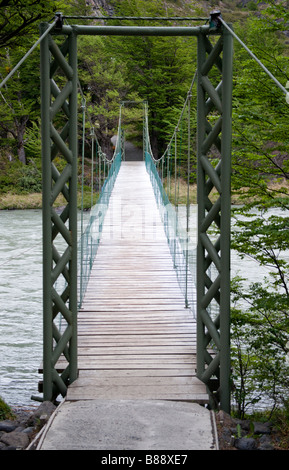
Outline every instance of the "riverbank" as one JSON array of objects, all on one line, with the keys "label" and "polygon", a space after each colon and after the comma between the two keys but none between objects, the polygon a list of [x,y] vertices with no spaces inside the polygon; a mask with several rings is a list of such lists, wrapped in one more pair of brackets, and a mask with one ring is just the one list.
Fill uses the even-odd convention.
[{"label": "riverbank", "polygon": [[57,407],[52,402],[43,402],[40,406],[28,408],[16,407],[11,407],[11,414],[8,419],[0,420],[0,450],[35,450],[38,438],[42,430]]},{"label": "riverbank", "polygon": [[42,193],[23,194],[19,194],[5,193],[0,196],[0,210],[14,210],[37,209],[42,209]]},{"label": "riverbank", "polygon": [[[0,194],[0,210],[23,210],[38,209],[42,209],[42,193],[17,194],[9,193]],[[80,191],[78,194],[78,200],[77,204],[79,209],[83,206],[85,210],[91,207],[91,192],[86,190],[83,194],[83,202],[82,199],[82,194]],[[63,207],[66,203],[65,198],[61,195],[55,200],[55,207]],[[96,203],[98,197],[98,193],[94,193],[93,198],[93,203]]]},{"label": "riverbank", "polygon": [[216,415],[216,422],[219,445],[219,450],[223,451],[230,450],[242,450],[246,451],[253,450],[257,451],[264,450],[268,451],[285,450],[289,450],[289,437],[286,433],[285,429],[280,429],[274,421],[256,421],[249,419],[242,420],[234,418],[228,414],[220,410]]},{"label": "riverbank", "polygon": [[[11,192],[0,194],[0,210],[14,210],[37,209],[42,209],[42,193],[27,193],[15,194]],[[187,184],[184,180],[179,181],[176,188],[173,181],[171,181],[168,187],[166,179],[164,181],[164,188],[167,193],[173,205],[175,202],[175,196],[178,204],[186,204],[188,192],[189,194],[190,204],[197,204],[197,184],[191,184],[188,191]],[[237,192],[232,192],[231,197],[231,201],[232,205],[238,205],[250,202],[250,197],[246,197],[247,191],[245,187]],[[91,205],[91,192],[89,188],[85,188],[83,195],[81,191],[78,192],[78,207],[81,208],[83,203],[84,209],[89,209]],[[277,192],[280,190],[280,195],[282,198],[282,193],[281,188],[285,188],[289,191],[289,183],[285,181],[281,183],[274,183],[268,184],[268,189],[273,192]],[[65,198],[61,195],[55,200],[55,207],[59,206],[60,207],[66,204]],[[220,196],[217,192],[212,191],[211,197],[214,201]],[[95,204],[98,198],[98,193],[94,193],[93,198],[93,203]]]},{"label": "riverbank", "polygon": [[[0,210],[19,210],[42,209],[42,193],[20,194],[7,193],[0,195]],[[178,204],[186,204],[186,188],[183,184],[179,190]],[[197,189],[195,185],[190,186],[190,204],[197,204]],[[90,193],[85,196],[84,202],[84,209],[90,208],[91,199]],[[61,207],[66,204],[64,198],[61,196],[56,200],[55,207]],[[237,196],[232,199],[232,204],[237,204],[241,203]],[[171,202],[174,203],[174,193],[171,189],[170,196]],[[78,199],[78,207],[81,208],[81,197],[79,194]],[[94,195],[94,204],[96,201],[97,197],[98,196]]]}]

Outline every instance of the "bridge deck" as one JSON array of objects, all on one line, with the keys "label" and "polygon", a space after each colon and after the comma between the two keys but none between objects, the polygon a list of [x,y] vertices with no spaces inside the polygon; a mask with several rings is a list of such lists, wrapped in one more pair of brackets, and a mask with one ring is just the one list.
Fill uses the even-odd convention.
[{"label": "bridge deck", "polygon": [[165,399],[193,401],[200,403],[208,403],[208,398],[205,386],[195,376],[196,342],[196,326],[190,309],[185,308],[184,299],[179,287],[150,180],[145,168],[144,162],[123,162],[112,193],[104,224],[102,237],[78,320],[78,357],[79,377],[68,389],[67,400],[110,399]]}]

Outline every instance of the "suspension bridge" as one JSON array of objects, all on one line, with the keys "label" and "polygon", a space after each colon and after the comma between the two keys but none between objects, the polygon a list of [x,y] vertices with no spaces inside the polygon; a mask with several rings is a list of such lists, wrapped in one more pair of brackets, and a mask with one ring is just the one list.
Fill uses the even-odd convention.
[{"label": "suspension bridge", "polygon": [[[101,404],[106,413],[108,401],[115,414],[124,402],[129,404],[132,414],[136,402],[149,404],[150,412],[162,403],[162,420],[183,412],[178,407],[195,404],[230,411],[230,179],[232,76],[233,38],[239,39],[218,12],[214,12],[202,26],[93,26],[64,24],[62,14],[57,14],[53,24],[42,23],[40,42],[41,48],[41,110],[43,179],[43,361],[40,370],[44,377],[39,387],[42,397],[34,396],[37,401],[54,401],[61,397],[69,404],[81,403],[80,414],[91,413],[86,404]],[[196,36],[198,45],[198,65],[179,120],[163,157],[155,159],[150,145],[148,105],[143,101],[143,158],[125,160],[122,118],[123,102],[120,107],[119,122],[114,155],[110,159],[103,153],[91,124],[92,156],[99,193],[98,203],[91,207],[87,223],[82,219],[79,233],[77,203],[78,119],[78,94],[81,90],[77,74],[77,39],[79,35]],[[196,164],[198,191],[197,242],[194,247],[190,237],[189,177],[192,166],[191,131],[191,102],[193,85],[197,90],[197,137]],[[185,139],[188,165],[187,200],[183,227],[179,212],[178,191],[180,151]],[[207,408],[202,407],[202,419],[209,432],[201,444],[215,449],[215,438]],[[196,427],[191,408],[189,421],[182,415],[187,437],[191,438],[189,427]],[[65,200],[65,207],[59,212],[55,203],[61,193]],[[260,62],[262,67],[288,97],[287,91]],[[140,423],[147,422],[148,409],[144,408]],[[82,109],[85,116],[85,100],[82,94]],[[158,425],[150,416],[150,427]],[[188,442],[176,426],[186,446]],[[186,131],[179,138],[185,121]],[[4,85],[17,68],[0,85]],[[215,154],[211,159],[212,146]],[[254,59],[259,60],[247,49]]]},{"label": "suspension bridge", "polygon": [[99,398],[162,399],[190,400],[208,404],[208,397],[205,386],[196,376],[196,324],[192,310],[185,307],[185,300],[178,283],[164,229],[148,174],[144,162],[123,162],[111,194],[102,230],[101,240],[91,272],[83,302],[78,315],[78,378],[68,389],[67,400],[78,400]]}]

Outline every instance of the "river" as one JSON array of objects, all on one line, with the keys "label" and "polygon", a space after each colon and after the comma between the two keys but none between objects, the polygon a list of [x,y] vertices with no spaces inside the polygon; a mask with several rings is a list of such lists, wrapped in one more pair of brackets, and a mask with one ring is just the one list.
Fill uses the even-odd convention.
[{"label": "river", "polygon": [[11,405],[29,405],[31,401],[31,395],[37,392],[37,384],[40,377],[37,371],[42,359],[42,218],[40,210],[30,210],[20,211],[0,211],[0,238],[1,242],[0,247],[1,258],[0,265],[0,297],[1,301],[0,316],[0,396]]},{"label": "river", "polygon": [[[0,254],[0,297],[1,301],[0,316],[0,396],[11,406],[31,406],[31,395],[37,395],[38,382],[43,377],[37,372],[42,360],[42,216],[40,210],[29,210],[17,211],[0,211]],[[250,259],[242,260],[232,251],[232,275],[239,274],[249,275],[252,280],[261,279],[267,271]],[[191,207],[191,227],[195,226],[196,206]]]}]

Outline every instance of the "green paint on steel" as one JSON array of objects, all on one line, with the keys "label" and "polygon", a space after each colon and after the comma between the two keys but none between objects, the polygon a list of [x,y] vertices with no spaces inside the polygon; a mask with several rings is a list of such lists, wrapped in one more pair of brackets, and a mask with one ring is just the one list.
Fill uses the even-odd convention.
[{"label": "green paint on steel", "polygon": [[[205,35],[200,35],[198,45],[198,147],[197,151],[198,165],[198,231],[197,266],[197,373],[199,378],[207,384],[215,406],[219,406],[226,411],[230,411],[230,218],[231,132],[232,72],[232,37],[225,32],[213,46]],[[209,72],[219,70],[219,82],[217,86],[212,85]],[[215,158],[211,158],[210,151],[213,144],[218,150],[219,158],[217,164]],[[212,195],[213,189],[218,195]]]},{"label": "green paint on steel", "polygon": [[[221,28],[217,16],[211,17],[211,24],[197,27],[103,26],[64,25],[60,14],[56,26],[41,41],[42,154],[43,166],[43,308],[44,319],[43,400],[54,400],[59,393],[65,396],[67,388],[77,377],[77,312],[83,293],[77,294],[77,159],[78,155],[77,132],[77,35],[163,36],[194,36],[198,38],[198,243],[197,268],[197,374],[207,385],[214,406],[219,406],[226,411],[230,411],[230,335],[230,168],[232,65],[232,37]],[[144,153],[162,200],[169,203],[155,166],[147,138],[144,134]],[[120,163],[121,152],[117,152],[115,167],[111,167],[105,180],[99,204],[105,206]],[[87,248],[81,259],[82,269],[89,276],[94,254]],[[59,216],[53,205],[59,194],[65,197],[65,207]],[[210,79],[210,73],[213,67],[219,69],[220,83],[216,88]],[[220,152],[219,163],[215,166],[209,155],[213,144]],[[90,228],[99,218],[99,209],[96,205],[95,213],[91,213]],[[66,84],[57,85],[57,68],[60,68]],[[212,224],[220,231],[216,240],[210,240]],[[210,194],[213,188],[220,194],[216,203],[210,200]],[[58,291],[54,283],[61,277],[65,280],[63,289]],[[61,171],[57,168],[56,157],[60,154],[65,166]],[[56,244],[57,237],[61,237],[66,245],[61,251]],[[61,372],[57,368],[57,363],[60,356],[66,363]],[[91,249],[92,239],[86,232],[85,246]],[[57,328],[55,321],[59,314],[63,319],[61,329]],[[63,44],[59,46],[54,40],[55,36],[64,36]],[[217,41],[214,46],[208,37],[212,34],[216,35]],[[51,25],[43,24],[41,28],[42,35]],[[212,315],[212,304],[217,305],[217,312]],[[173,159],[169,151],[170,162],[167,167],[168,172]],[[207,118],[214,112],[214,121]]]}]

